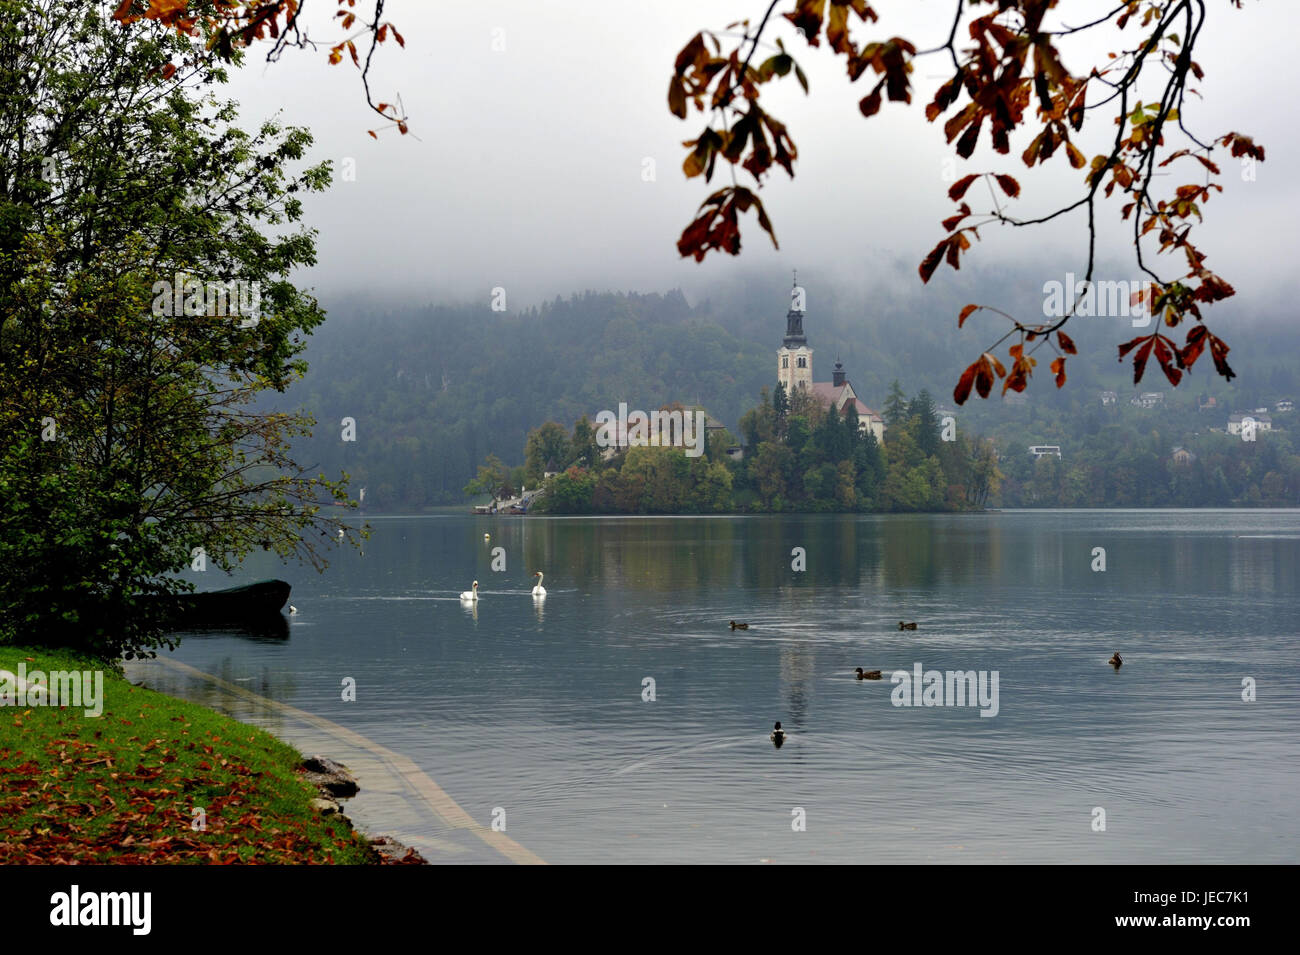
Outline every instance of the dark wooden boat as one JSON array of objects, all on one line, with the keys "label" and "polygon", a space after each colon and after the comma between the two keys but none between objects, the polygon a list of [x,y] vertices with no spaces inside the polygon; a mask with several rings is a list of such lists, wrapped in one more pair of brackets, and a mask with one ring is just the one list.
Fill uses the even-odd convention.
[{"label": "dark wooden boat", "polygon": [[292,587],[285,581],[273,579],[221,590],[179,595],[170,598],[173,618],[177,624],[205,626],[214,624],[238,622],[254,622],[278,616],[288,600]]}]

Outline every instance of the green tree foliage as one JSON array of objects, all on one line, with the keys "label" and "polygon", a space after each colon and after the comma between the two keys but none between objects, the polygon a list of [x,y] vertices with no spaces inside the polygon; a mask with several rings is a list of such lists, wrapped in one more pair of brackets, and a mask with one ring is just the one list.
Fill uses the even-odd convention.
[{"label": "green tree foliage", "polygon": [[258,392],[282,390],[304,373],[303,340],[324,318],[315,301],[287,279],[293,269],[314,263],[313,235],[299,226],[302,196],[329,184],[328,165],[291,174],[312,141],[306,131],[267,123],[251,134],[235,126],[235,109],[207,91],[221,72],[194,71],[185,83],[158,67],[191,51],[190,40],[159,24],[123,31],[100,3],[6,0],[0,10],[0,384],[0,640],[67,646],[102,656],[147,654],[168,644],[159,596],[190,588],[172,575],[198,560],[226,569],[257,548],[324,564],[319,545],[337,525],[318,516],[321,496],[343,500],[343,487],[299,470],[288,450],[289,440],[309,429],[309,418],[255,410]]},{"label": "green tree foliage", "polygon": [[477,476],[465,486],[464,493],[472,497],[488,493],[494,505],[503,498],[508,497],[513,491],[511,484],[511,470],[495,454],[489,454],[484,463],[479,466]]},{"label": "green tree foliage", "polygon": [[[927,393],[912,400],[900,399],[902,409],[915,408],[918,412],[902,420],[883,449],[869,430],[861,429],[855,407],[849,404],[846,414],[833,413],[802,390],[787,398],[778,386],[776,402],[763,389],[759,404],[742,415],[742,430],[755,438],[739,462],[725,455],[727,444],[719,440],[722,456],[688,456],[683,448],[652,445],[617,450],[591,468],[575,466],[547,482],[534,508],[543,513],[709,513],[736,511],[773,511],[958,510],[981,507],[998,486],[996,459],[988,442],[974,444],[964,438],[943,444],[930,454],[921,449],[922,434],[939,443],[937,415]],[[530,434],[527,445],[533,448],[555,429],[548,423]],[[778,428],[777,407],[786,405],[785,429]],[[574,429],[575,444],[585,424],[580,420]]]},{"label": "green tree foliage", "polygon": [[540,484],[546,471],[561,469],[574,457],[570,443],[569,436],[563,427],[556,422],[548,421],[538,428],[530,432],[527,438],[525,448],[525,473],[528,483],[535,486]]}]

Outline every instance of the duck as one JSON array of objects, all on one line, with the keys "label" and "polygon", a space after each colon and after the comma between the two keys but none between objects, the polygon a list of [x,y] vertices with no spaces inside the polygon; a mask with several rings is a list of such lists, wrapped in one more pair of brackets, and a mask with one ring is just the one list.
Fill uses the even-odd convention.
[{"label": "duck", "polygon": [[903,621],[899,621],[899,630],[917,630],[917,623],[915,622],[904,623]]},{"label": "duck", "polygon": [[741,629],[746,631],[749,627],[749,624],[745,622],[738,622],[734,620],[729,621],[731,630]]},{"label": "duck", "polygon": [[1107,662],[1117,670],[1123,665],[1123,661],[1118,651],[1117,650]]},{"label": "duck", "polygon": [[482,536],[484,537],[484,541],[490,541],[490,533],[486,533]]},{"label": "duck", "polygon": [[537,582],[531,592],[532,596],[540,598],[544,598],[548,593],[542,585],[542,581],[544,576],[543,572],[538,571],[533,575],[537,578]]},{"label": "duck", "polygon": [[776,721],[772,732],[770,733],[769,738],[778,748],[782,745],[786,738],[786,734],[783,730],[780,721]]},{"label": "duck", "polygon": [[478,581],[474,580],[470,591],[462,592],[459,598],[463,601],[477,602],[478,598],[479,599],[477,591],[478,587]]},{"label": "duck", "polygon": [[856,679],[861,680],[878,680],[882,678],[882,670],[875,670],[865,671],[859,666],[856,670]]},{"label": "duck", "polygon": [[295,615],[299,612],[296,607],[290,604],[289,609],[290,615]]}]

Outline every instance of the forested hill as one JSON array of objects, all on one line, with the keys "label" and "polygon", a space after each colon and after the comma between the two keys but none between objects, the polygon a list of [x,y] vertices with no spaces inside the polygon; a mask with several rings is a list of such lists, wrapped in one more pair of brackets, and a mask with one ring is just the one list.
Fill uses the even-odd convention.
[{"label": "forested hill", "polygon": [[[315,435],[294,444],[297,461],[329,475],[346,470],[374,510],[407,511],[464,501],[463,488],[489,452],[510,464],[521,464],[527,431],[551,419],[570,429],[578,417],[627,402],[630,408],[652,409],[673,401],[701,405],[734,431],[742,413],[757,404],[760,388],[774,386],[775,354],[785,329],[786,291],[775,281],[743,285],[692,306],[678,290],[662,294],[583,293],[520,312],[494,312],[485,304],[388,309],[345,302],[326,302],[330,317],[309,341],[309,375],[275,403],[282,408],[305,408],[317,417]],[[873,306],[837,301],[825,290],[811,296],[805,320],[817,380],[827,380],[838,357],[863,401],[878,411],[894,378],[911,394],[928,387],[943,407],[962,368],[1005,329],[954,329],[959,302],[936,295],[921,316],[897,302]],[[1070,383],[1058,393],[1045,370],[1029,387],[1030,408],[1009,408],[1001,400],[971,401],[962,412],[962,426],[990,433],[1014,418],[1046,414],[1066,424],[1088,410],[1102,387],[1133,394],[1129,370],[1114,361],[1114,344],[1128,337],[1126,328],[1078,319],[1070,329],[1083,354],[1070,360]],[[1178,389],[1177,401],[1191,403],[1206,388],[1231,405],[1263,401],[1259,394],[1294,390],[1295,374],[1237,330],[1230,338],[1241,379],[1232,386],[1207,373]],[[1154,367],[1140,389],[1171,391]],[[344,417],[356,419],[355,441],[340,440]],[[1247,378],[1253,357],[1270,364]]]},{"label": "forested hill", "polygon": [[[318,418],[315,436],[296,445],[297,460],[333,472],[343,467],[367,493],[368,506],[403,510],[464,501],[462,489],[488,452],[514,464],[521,461],[527,431],[549,419],[570,427],[580,417],[627,401],[631,408],[655,408],[673,401],[702,405],[732,425],[773,377],[775,344],[741,340],[689,306],[679,291],[661,295],[582,294],[518,314],[495,312],[486,307],[442,306],[377,315],[336,312],[310,342],[308,376],[287,394],[288,406],[307,408]],[[356,442],[340,441],[342,418],[356,419]]]}]

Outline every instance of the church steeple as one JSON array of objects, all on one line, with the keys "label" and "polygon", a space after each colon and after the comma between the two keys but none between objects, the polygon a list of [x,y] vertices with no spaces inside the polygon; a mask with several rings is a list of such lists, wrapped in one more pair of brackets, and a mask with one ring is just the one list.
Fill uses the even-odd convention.
[{"label": "church steeple", "polygon": [[783,343],[786,347],[794,347],[800,345],[806,345],[806,337],[804,333],[802,323],[805,304],[803,290],[797,285],[797,269],[792,272],[791,306],[787,314],[787,326],[786,333]]},{"label": "church steeple", "polygon": [[803,325],[803,317],[806,303],[804,290],[798,286],[796,271],[791,291],[791,306],[787,314],[787,325],[782,347],[778,351],[778,382],[783,385],[788,394],[796,388],[810,388],[812,383],[812,349],[808,347]]}]

